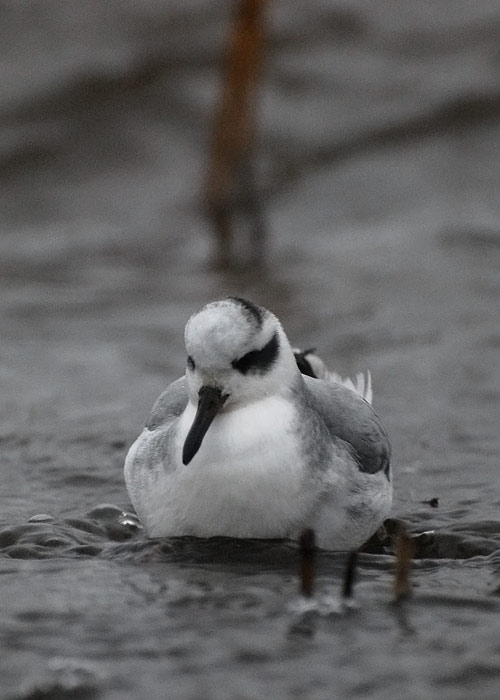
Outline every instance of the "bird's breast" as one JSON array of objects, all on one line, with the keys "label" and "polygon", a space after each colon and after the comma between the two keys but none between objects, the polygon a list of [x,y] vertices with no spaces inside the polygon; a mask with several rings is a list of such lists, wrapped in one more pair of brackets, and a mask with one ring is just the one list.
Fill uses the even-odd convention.
[{"label": "bird's breast", "polygon": [[[235,409],[221,412],[212,423],[197,454],[187,466],[179,466],[171,476],[170,487],[175,493],[174,503],[177,510],[177,518],[190,525],[190,534],[198,536],[225,535],[239,537],[282,537],[288,534],[291,527],[310,505],[304,485],[307,475],[304,469],[297,435],[294,429],[297,419],[294,407],[285,399],[273,397]],[[195,407],[188,406],[180,420],[178,436],[180,451],[195,414]]]}]

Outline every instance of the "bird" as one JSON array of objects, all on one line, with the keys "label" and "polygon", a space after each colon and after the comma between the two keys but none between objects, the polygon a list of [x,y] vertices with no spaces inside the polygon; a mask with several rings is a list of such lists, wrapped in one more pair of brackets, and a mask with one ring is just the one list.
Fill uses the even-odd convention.
[{"label": "bird", "polygon": [[144,429],[128,451],[124,465],[125,484],[132,504],[149,537],[220,537],[298,540],[304,528],[314,528],[318,548],[336,551],[354,550],[362,546],[379,528],[390,513],[392,498],[391,449],[387,433],[371,404],[371,378],[358,375],[354,383],[330,372],[313,350],[301,351],[293,348],[278,318],[270,310],[237,296],[212,301],[188,318],[184,335],[187,357],[184,375],[169,385],[156,401]]}]

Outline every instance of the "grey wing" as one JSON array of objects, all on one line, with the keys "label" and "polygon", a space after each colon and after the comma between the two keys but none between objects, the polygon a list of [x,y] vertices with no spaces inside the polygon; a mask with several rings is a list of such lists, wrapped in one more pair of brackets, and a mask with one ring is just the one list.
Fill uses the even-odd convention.
[{"label": "grey wing", "polygon": [[174,440],[176,428],[176,422],[187,404],[188,396],[184,376],[170,385],[159,397],[153,407],[152,411],[144,429],[130,448],[125,461],[125,478],[129,492],[135,507],[139,507],[143,487],[154,473],[173,461]]},{"label": "grey wing", "polygon": [[153,407],[149,418],[146,424],[146,428],[151,431],[155,430],[161,426],[166,426],[174,419],[178,418],[182,413],[187,405],[188,397],[185,381],[185,377],[181,377],[170,385],[158,398]]},{"label": "grey wing", "polygon": [[383,470],[389,480],[390,476],[390,463],[391,449],[387,434],[377,415],[371,406],[360,396],[350,389],[334,382],[304,377],[306,386],[307,402],[321,418],[332,440],[341,440],[350,446],[354,457],[361,471],[366,473],[373,474]]}]

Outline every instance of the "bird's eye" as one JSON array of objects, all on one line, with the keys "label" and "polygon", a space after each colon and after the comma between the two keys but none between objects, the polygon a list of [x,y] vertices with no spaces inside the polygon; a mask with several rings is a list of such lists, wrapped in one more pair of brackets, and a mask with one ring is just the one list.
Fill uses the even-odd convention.
[{"label": "bird's eye", "polygon": [[279,342],[277,333],[275,333],[271,339],[262,349],[250,351],[240,358],[232,362],[233,368],[244,374],[249,372],[264,373],[270,368],[277,358],[279,347]]},{"label": "bird's eye", "polygon": [[194,371],[195,367],[195,363],[192,357],[188,355],[187,360],[187,366],[190,371]]}]

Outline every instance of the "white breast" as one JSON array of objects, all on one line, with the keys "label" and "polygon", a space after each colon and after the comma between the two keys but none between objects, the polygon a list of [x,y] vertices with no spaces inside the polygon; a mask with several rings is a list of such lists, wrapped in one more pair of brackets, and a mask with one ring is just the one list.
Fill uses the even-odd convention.
[{"label": "white breast", "polygon": [[307,477],[302,465],[299,446],[291,430],[295,417],[292,405],[281,397],[271,397],[238,409],[220,413],[210,427],[197,454],[187,466],[181,464],[182,445],[194,419],[195,407],[189,404],[181,417],[177,440],[175,465],[164,465],[151,488],[146,509],[140,507],[140,515],[152,536],[191,535],[205,537],[220,535],[239,537],[274,538],[288,535],[301,521],[311,506],[313,494],[303,486]]}]

